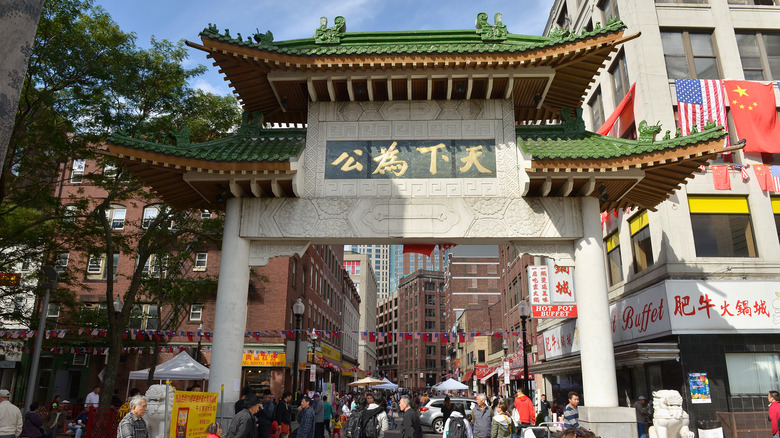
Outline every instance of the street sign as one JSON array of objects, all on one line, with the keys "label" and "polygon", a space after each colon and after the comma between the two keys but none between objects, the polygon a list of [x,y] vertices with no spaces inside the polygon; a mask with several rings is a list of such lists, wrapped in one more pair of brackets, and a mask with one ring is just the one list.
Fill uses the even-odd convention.
[{"label": "street sign", "polygon": [[528,287],[533,318],[569,318],[577,316],[577,309],[574,298],[573,268],[556,266],[552,261],[547,265],[531,265],[527,266]]},{"label": "street sign", "polygon": [[317,365],[316,364],[312,364],[310,370],[310,382],[315,382],[316,374],[316,369]]}]

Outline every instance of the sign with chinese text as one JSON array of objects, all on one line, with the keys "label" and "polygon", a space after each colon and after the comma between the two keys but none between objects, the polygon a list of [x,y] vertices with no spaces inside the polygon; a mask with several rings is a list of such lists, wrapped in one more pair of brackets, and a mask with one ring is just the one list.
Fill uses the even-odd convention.
[{"label": "sign with chinese text", "polygon": [[216,417],[218,398],[218,393],[175,391],[171,425],[169,438],[203,438],[207,437],[206,428],[215,421]]},{"label": "sign with chinese text", "polygon": [[280,353],[259,353],[261,354],[245,353],[242,356],[242,366],[251,367],[286,367],[286,354],[282,352]]},{"label": "sign with chinese text", "polygon": [[708,383],[707,373],[688,373],[689,384],[691,397],[691,403],[697,404],[712,403],[710,392],[709,381]]},{"label": "sign with chinese text", "polygon": [[310,382],[315,382],[316,378],[316,371],[317,365],[315,364],[311,364],[310,371]]},{"label": "sign with chinese text", "polygon": [[529,265],[527,269],[528,287],[533,318],[568,318],[577,316],[577,310],[574,300],[573,267],[560,267],[550,261],[548,265]]},{"label": "sign with chinese text", "polygon": [[407,179],[454,178],[496,178],[496,166],[495,140],[413,140],[393,141],[389,140],[375,141],[328,141],[326,145],[326,160],[325,179],[390,179],[403,178]]},{"label": "sign with chinese text", "polygon": [[323,356],[327,357],[336,361],[341,361],[341,353],[337,350],[323,343],[321,346],[321,352]]}]

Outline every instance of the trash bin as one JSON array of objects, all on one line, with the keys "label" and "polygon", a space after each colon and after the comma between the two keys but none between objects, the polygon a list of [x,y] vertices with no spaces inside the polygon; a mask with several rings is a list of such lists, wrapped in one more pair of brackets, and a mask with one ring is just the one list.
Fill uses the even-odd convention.
[{"label": "trash bin", "polygon": [[705,420],[701,421],[697,421],[696,423],[698,431],[698,438],[724,438],[722,426],[719,421],[709,420]]}]

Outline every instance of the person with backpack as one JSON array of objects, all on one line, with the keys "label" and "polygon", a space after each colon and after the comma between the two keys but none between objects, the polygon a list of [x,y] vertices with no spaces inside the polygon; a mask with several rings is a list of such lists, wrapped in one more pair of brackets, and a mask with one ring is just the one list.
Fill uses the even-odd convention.
[{"label": "person with backpack", "polygon": [[360,423],[361,425],[360,438],[384,438],[385,432],[389,429],[389,425],[383,397],[380,393],[375,396],[369,392],[366,397],[368,405],[362,416]]},{"label": "person with backpack", "polygon": [[454,407],[444,425],[443,438],[473,438],[471,426],[467,420],[466,422],[464,408],[460,405]]},{"label": "person with backpack", "polygon": [[360,423],[363,412],[366,410],[367,402],[366,397],[360,396],[353,400],[355,406],[352,410],[346,425],[345,431],[344,432],[345,438],[360,438]]}]

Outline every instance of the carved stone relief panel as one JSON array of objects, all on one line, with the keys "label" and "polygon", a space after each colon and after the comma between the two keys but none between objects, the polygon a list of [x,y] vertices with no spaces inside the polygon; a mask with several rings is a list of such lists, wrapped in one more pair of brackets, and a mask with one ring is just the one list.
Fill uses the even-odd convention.
[{"label": "carved stone relief panel", "polygon": [[295,255],[300,256],[304,254],[309,245],[309,241],[286,241],[281,243],[254,241],[250,243],[249,266],[266,266],[271,258],[280,257],[291,257]]}]

